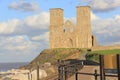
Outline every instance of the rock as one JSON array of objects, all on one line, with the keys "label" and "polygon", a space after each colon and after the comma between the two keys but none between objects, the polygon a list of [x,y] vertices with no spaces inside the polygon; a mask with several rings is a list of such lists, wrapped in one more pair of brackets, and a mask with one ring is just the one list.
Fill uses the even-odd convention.
[{"label": "rock", "polygon": [[12,76],[11,79],[14,80],[28,80],[28,75],[22,74],[16,74]]},{"label": "rock", "polygon": [[[48,76],[47,75],[47,74],[45,70],[43,70],[39,69],[39,77],[40,79]],[[37,70],[35,70],[31,72],[32,78],[32,80],[37,80]]]},{"label": "rock", "polygon": [[49,62],[43,63],[47,66],[51,66],[51,63]]},{"label": "rock", "polygon": [[30,80],[28,78],[29,72],[30,74],[29,70],[25,70],[15,69],[11,69],[13,70],[9,70],[6,72],[1,72],[1,76],[2,75],[0,79],[1,80]]}]

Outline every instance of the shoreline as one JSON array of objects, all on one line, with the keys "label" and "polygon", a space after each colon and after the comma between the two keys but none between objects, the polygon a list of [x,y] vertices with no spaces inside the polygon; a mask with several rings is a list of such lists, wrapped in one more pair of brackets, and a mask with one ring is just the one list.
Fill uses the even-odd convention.
[{"label": "shoreline", "polygon": [[0,72],[5,72],[12,69],[18,69],[22,66],[27,65],[30,63],[28,62],[12,62],[8,63],[10,62],[4,62],[6,63],[1,62],[0,65]]},{"label": "shoreline", "polygon": [[[35,70],[31,71],[26,69],[27,70],[17,69],[12,69],[4,72],[0,72],[0,80],[7,80],[5,79],[14,80],[36,80],[37,78],[37,70]],[[39,69],[39,74],[40,72],[39,76],[40,78],[47,77],[47,72],[46,74],[45,70],[43,70]]]}]

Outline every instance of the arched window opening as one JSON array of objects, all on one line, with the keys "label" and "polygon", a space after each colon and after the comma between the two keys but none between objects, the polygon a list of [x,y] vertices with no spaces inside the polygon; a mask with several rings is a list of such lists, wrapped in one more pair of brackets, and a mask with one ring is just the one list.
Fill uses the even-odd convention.
[{"label": "arched window opening", "polygon": [[70,32],[73,32],[74,30],[73,26],[70,26]]},{"label": "arched window opening", "polygon": [[74,47],[73,46],[73,41],[70,37],[68,40],[70,40],[68,42],[70,43],[68,43],[70,48]]},{"label": "arched window opening", "polygon": [[66,27],[64,26],[63,31],[65,34],[66,30]]}]

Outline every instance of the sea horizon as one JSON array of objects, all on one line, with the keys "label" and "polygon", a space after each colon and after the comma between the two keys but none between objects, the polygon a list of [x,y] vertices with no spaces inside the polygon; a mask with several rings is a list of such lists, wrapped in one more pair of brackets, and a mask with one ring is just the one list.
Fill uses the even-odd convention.
[{"label": "sea horizon", "polygon": [[0,72],[4,72],[12,69],[16,69],[20,67],[28,64],[30,62],[0,62]]}]

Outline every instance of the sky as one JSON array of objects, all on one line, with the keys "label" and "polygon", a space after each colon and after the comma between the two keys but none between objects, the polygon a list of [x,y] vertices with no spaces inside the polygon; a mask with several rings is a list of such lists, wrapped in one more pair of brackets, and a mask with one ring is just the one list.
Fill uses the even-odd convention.
[{"label": "sky", "polygon": [[50,48],[49,47],[49,12],[50,8],[60,8],[64,9],[64,16],[65,20],[68,19],[72,21],[72,22],[76,22],[76,7],[79,6],[90,6],[91,8],[91,22],[92,34],[95,35],[100,46],[101,45],[109,45],[120,44],[120,0],[0,0],[0,63],[3,62],[29,62],[34,59],[37,55],[39,55],[42,50]]}]

